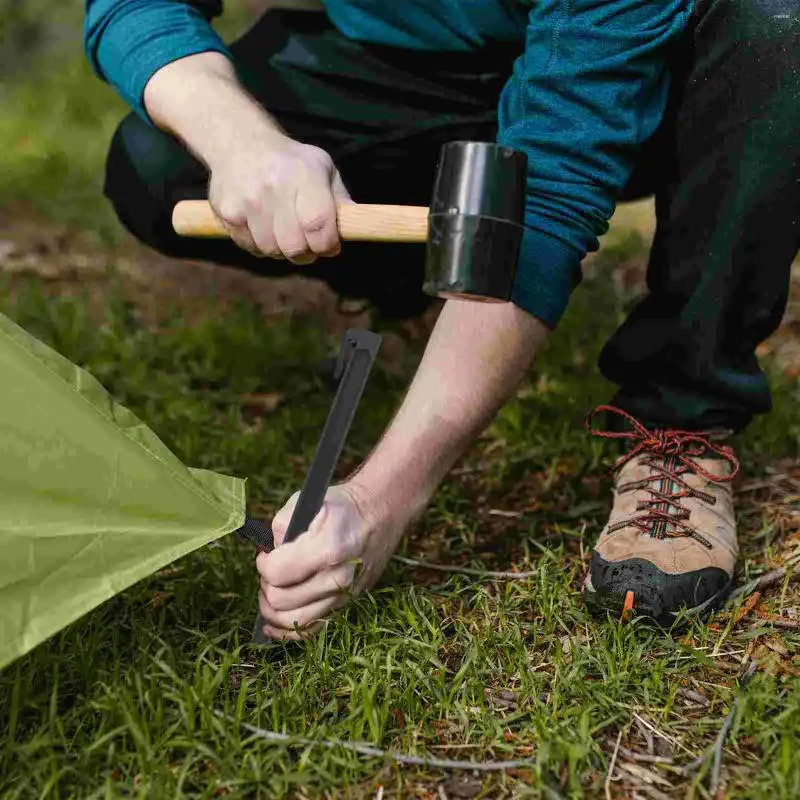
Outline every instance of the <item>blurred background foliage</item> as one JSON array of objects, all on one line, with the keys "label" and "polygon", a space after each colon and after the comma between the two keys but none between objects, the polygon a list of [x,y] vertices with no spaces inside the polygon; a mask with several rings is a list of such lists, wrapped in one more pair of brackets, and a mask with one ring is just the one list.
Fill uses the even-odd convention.
[{"label": "blurred background foliage", "polygon": [[[126,108],[112,89],[95,77],[84,55],[82,33],[85,0],[0,0],[0,209],[18,211],[30,216],[85,228],[111,244],[118,240],[120,228],[101,193],[103,166],[109,141]],[[247,24],[258,4],[241,0],[227,0],[224,15],[214,23],[224,38],[230,39]]]}]

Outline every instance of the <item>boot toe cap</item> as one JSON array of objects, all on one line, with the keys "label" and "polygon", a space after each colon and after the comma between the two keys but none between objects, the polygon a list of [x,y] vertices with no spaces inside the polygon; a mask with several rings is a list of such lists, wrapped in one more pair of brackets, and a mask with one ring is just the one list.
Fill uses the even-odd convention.
[{"label": "boot toe cap", "polygon": [[584,596],[591,609],[621,615],[627,593],[633,592],[634,611],[636,615],[652,618],[660,624],[669,625],[675,622],[676,615],[683,610],[693,613],[701,613],[713,610],[721,604],[730,589],[731,577],[726,571],[718,567],[706,567],[692,571],[674,574],[667,573],[645,559],[633,558],[620,561],[607,561],[595,550],[592,557],[584,589]]}]

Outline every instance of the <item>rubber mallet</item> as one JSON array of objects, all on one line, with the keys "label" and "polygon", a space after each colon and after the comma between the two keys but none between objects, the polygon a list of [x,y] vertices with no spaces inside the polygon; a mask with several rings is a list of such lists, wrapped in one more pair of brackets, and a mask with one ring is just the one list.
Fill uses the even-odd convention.
[{"label": "rubber mallet", "polygon": [[[494,302],[507,302],[511,295],[523,226],[527,161],[525,154],[493,143],[456,141],[445,145],[441,151],[430,208],[410,206],[348,203],[338,206],[338,223],[341,240],[347,241],[398,242],[427,242],[424,292],[434,296]],[[174,229],[180,236],[220,238],[227,237],[228,233],[206,200],[186,200],[175,205],[172,220]]]}]

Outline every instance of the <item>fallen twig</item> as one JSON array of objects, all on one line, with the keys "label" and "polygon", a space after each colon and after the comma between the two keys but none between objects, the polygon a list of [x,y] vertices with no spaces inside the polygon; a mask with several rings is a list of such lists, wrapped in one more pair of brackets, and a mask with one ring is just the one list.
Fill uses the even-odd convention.
[{"label": "fallen twig", "polygon": [[743,690],[757,669],[757,664],[751,663],[741,680],[739,692],[733,702],[729,711],[724,720],[713,745],[701,755],[685,766],[681,770],[684,775],[690,775],[702,766],[712,754],[714,758],[709,785],[709,792],[712,797],[716,795],[720,782],[723,751],[726,741],[731,729],[736,715]]},{"label": "fallen twig", "polygon": [[676,694],[686,699],[706,707],[711,703],[706,696],[696,691],[685,687],[681,687],[677,690]]},{"label": "fallen twig", "polygon": [[[336,739],[315,739],[266,730],[242,721],[241,726],[256,737],[272,742],[301,747],[322,747],[328,749],[342,749],[373,758],[388,759],[400,764],[447,770],[501,771],[532,766],[536,761],[530,758],[502,761],[485,761],[451,760],[425,756],[416,756],[378,748],[365,743]],[[218,718],[235,723],[233,718],[216,709],[214,713]]]},{"label": "fallen twig", "polygon": [[[729,603],[744,595],[748,595],[756,591],[762,592],[766,589],[778,583],[782,582],[789,572],[786,568],[780,568],[770,571],[732,591],[729,595],[727,601]],[[791,573],[792,578],[797,577],[800,573]]]},{"label": "fallen twig", "polygon": [[623,731],[620,729],[616,742],[612,757],[606,777],[604,786],[606,799],[608,800],[612,800],[610,787],[614,769],[619,751]]},{"label": "fallen twig", "polygon": [[691,753],[688,747],[682,743],[679,739],[664,733],[642,717],[635,711],[632,716],[643,726],[648,729],[657,736],[675,747],[679,747],[688,753]]},{"label": "fallen twig", "polygon": [[673,759],[669,757],[656,755],[648,753],[640,753],[624,747],[620,747],[620,753],[625,757],[633,761],[638,761],[648,763],[667,765],[673,765]]},{"label": "fallen twig", "polygon": [[476,568],[464,567],[427,562],[400,556],[393,556],[394,560],[412,567],[444,572],[471,575],[475,576],[505,580],[517,580],[528,579],[540,575],[538,570],[518,572],[510,571],[495,571]]},{"label": "fallen twig", "polygon": [[740,693],[757,669],[757,665],[753,663],[748,668],[740,684],[740,692],[734,700],[730,710],[723,723],[713,747],[714,759],[709,787],[711,795],[715,796],[719,786],[723,753],[723,749],[733,724],[742,694]]},{"label": "fallen twig", "polygon": [[651,770],[634,763],[627,763],[623,762],[619,764],[619,769],[634,777],[638,781],[643,782],[648,785],[657,784],[671,788],[671,784],[669,780]]},{"label": "fallen twig", "polygon": [[659,790],[654,787],[643,784],[639,784],[636,790],[643,793],[654,800],[673,800],[672,797]]},{"label": "fallen twig", "polygon": [[753,611],[748,618],[763,622],[766,624],[785,629],[797,631],[800,630],[800,621],[792,620],[782,617],[778,615],[765,612]]}]

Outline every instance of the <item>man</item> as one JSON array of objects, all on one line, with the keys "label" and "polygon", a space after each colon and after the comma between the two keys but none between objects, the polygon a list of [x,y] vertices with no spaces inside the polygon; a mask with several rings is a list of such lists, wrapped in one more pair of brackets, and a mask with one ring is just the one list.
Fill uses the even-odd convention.
[{"label": "man", "polygon": [[[770,390],[755,358],[755,347],[777,327],[785,307],[790,267],[800,245],[800,0],[432,0],[327,0],[324,14],[272,11],[228,49],[206,21],[220,10],[216,0],[88,0],[86,48],[93,65],[135,108],[113,138],[105,188],[124,224],[143,241],[172,256],[207,259],[274,275],[293,270],[320,277],[343,294],[368,296],[384,314],[412,314],[420,309],[421,262],[418,251],[352,244],[339,261],[336,202],[427,203],[438,149],[446,140],[495,140],[526,152],[529,164],[526,222],[512,304],[445,303],[407,396],[374,452],[350,479],[332,490],[308,534],[280,546],[295,498],[273,520],[278,548],[258,558],[265,633],[278,639],[306,635],[355,593],[374,584],[409,523],[425,506],[452,465],[512,394],[566,307],[586,251],[595,249],[618,198],[655,191],[658,221],[648,274],[649,293],[605,346],[599,367],[619,387],[604,434],[628,445],[617,465],[613,509],[594,551],[583,594],[595,608],[633,609],[667,623],[682,609],[699,612],[719,604],[730,587],[738,548],[730,485],[739,465],[724,438],[770,408]],[[180,240],[171,230],[170,213],[177,200],[207,195],[234,242]]]}]

